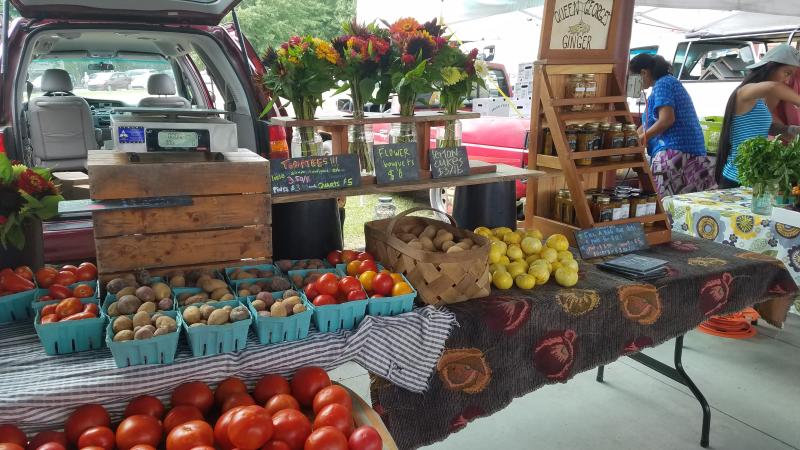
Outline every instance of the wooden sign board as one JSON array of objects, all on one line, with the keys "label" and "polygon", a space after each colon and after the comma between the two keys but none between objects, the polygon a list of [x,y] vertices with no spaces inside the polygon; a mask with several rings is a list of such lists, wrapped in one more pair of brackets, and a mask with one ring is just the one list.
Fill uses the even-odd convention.
[{"label": "wooden sign board", "polygon": [[442,178],[460,176],[465,176],[470,174],[470,166],[466,147],[462,146],[453,148],[430,148],[429,155],[432,178]]},{"label": "wooden sign board", "polygon": [[629,253],[649,247],[642,223],[628,223],[628,224],[604,226],[574,231],[575,237],[582,259],[587,259]]},{"label": "wooden sign board", "polygon": [[592,59],[609,59],[615,57],[618,38],[621,33],[621,10],[626,0],[545,0],[539,55],[539,59],[551,61],[570,59],[579,65],[581,60],[588,62]]},{"label": "wooden sign board", "polygon": [[379,145],[373,146],[373,157],[375,165],[376,179],[377,184],[389,184],[412,181],[416,181],[420,179],[420,171],[418,158],[417,145],[415,142],[407,143]]},{"label": "wooden sign board", "polygon": [[279,160],[271,160],[271,171],[272,193],[276,195],[301,192],[357,187],[361,185],[360,166],[356,155],[337,155],[329,156],[294,158]]}]

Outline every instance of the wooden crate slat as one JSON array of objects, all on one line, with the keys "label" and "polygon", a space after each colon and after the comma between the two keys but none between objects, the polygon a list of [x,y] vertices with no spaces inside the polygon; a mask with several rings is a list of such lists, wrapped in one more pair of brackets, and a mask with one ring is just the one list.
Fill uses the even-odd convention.
[{"label": "wooden crate slat", "polygon": [[[272,263],[272,258],[254,258],[252,259],[240,259],[229,261],[217,262],[209,264],[199,264],[148,269],[148,273],[152,276],[169,276],[178,271],[187,272],[197,270],[222,270],[226,268],[243,266],[258,265]],[[99,273],[98,278],[104,283],[116,278],[132,272],[131,270],[111,273]]]},{"label": "wooden crate slat", "polygon": [[179,207],[100,211],[93,213],[94,231],[96,237],[100,238],[126,235],[206,230],[271,224],[271,210],[268,206],[270,197],[265,194],[237,194],[216,196],[194,196],[192,205]]},{"label": "wooden crate slat", "polygon": [[625,148],[603,149],[597,150],[578,152],[571,152],[570,157],[572,159],[597,158],[611,156],[635,154],[642,154],[646,151],[644,147],[627,147]]},{"label": "wooden crate slat", "polygon": [[[569,112],[559,113],[558,116],[562,121],[577,120],[593,120],[602,119],[610,117],[627,117],[630,113],[624,110],[605,110],[603,111],[591,111]],[[551,121],[547,122],[551,124]]]},{"label": "wooden crate slat", "polygon": [[603,97],[570,98],[566,99],[554,99],[551,101],[551,105],[556,107],[561,106],[566,106],[590,104],[608,104],[623,103],[627,101],[626,96],[607,96]]},{"label": "wooden crate slat", "polygon": [[585,63],[585,61],[577,60],[571,61],[573,62],[565,61],[553,62],[541,61],[539,65],[547,65],[547,70],[549,75],[565,75],[591,73],[612,73],[614,66],[614,62],[602,63]]},{"label": "wooden crate slat", "polygon": [[99,272],[104,273],[121,272],[125,271],[197,264],[205,264],[249,258],[266,258],[271,256],[271,233],[269,227],[263,225],[233,229],[124,236],[95,239]]}]

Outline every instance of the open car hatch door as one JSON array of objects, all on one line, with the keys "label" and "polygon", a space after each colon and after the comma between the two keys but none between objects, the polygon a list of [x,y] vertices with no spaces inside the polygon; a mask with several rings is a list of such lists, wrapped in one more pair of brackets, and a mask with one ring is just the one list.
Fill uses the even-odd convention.
[{"label": "open car hatch door", "polygon": [[207,25],[217,25],[242,0],[54,0],[10,0],[23,17],[45,19],[92,19],[122,21],[137,21]]}]

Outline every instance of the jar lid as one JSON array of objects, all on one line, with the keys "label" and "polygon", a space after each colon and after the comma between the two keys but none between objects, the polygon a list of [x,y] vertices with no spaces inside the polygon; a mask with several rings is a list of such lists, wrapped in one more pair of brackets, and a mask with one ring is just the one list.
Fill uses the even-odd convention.
[{"label": "jar lid", "polygon": [[605,195],[599,195],[597,198],[597,202],[600,203],[610,203],[611,199],[609,196]]},{"label": "jar lid", "polygon": [[620,123],[614,123],[613,126],[613,131],[622,131],[622,124]]},{"label": "jar lid", "polygon": [[624,127],[626,130],[630,130],[634,131],[638,129],[637,128],[636,124],[630,123],[628,123],[624,125]]},{"label": "jar lid", "polygon": [[388,196],[382,196],[378,198],[379,203],[392,203],[393,199],[392,197]]}]

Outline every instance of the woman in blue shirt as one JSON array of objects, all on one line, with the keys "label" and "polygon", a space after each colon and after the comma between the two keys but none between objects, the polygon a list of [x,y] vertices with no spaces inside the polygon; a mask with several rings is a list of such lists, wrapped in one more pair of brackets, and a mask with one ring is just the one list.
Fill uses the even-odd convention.
[{"label": "woman in blue shirt", "polygon": [[751,71],[731,95],[727,104],[721,132],[715,176],[721,188],[739,187],[738,172],[734,162],[740,144],[753,137],[783,134],[790,137],[798,133],[798,126],[787,126],[773,121],[773,116],[771,112],[781,100],[800,106],[800,96],[786,84],[800,64],[800,58],[796,50],[787,44],[780,44],[767,52],[758,63],[748,66]]},{"label": "woman in blue shirt", "polygon": [[644,90],[652,86],[652,92],[648,98],[644,123],[640,131],[640,138],[646,140],[648,153],[656,187],[661,196],[695,192],[713,188],[715,184],[712,176],[713,164],[706,155],[703,133],[690,96],[683,86],[671,73],[671,66],[661,55],[639,54],[629,62],[629,73],[641,75]]}]

